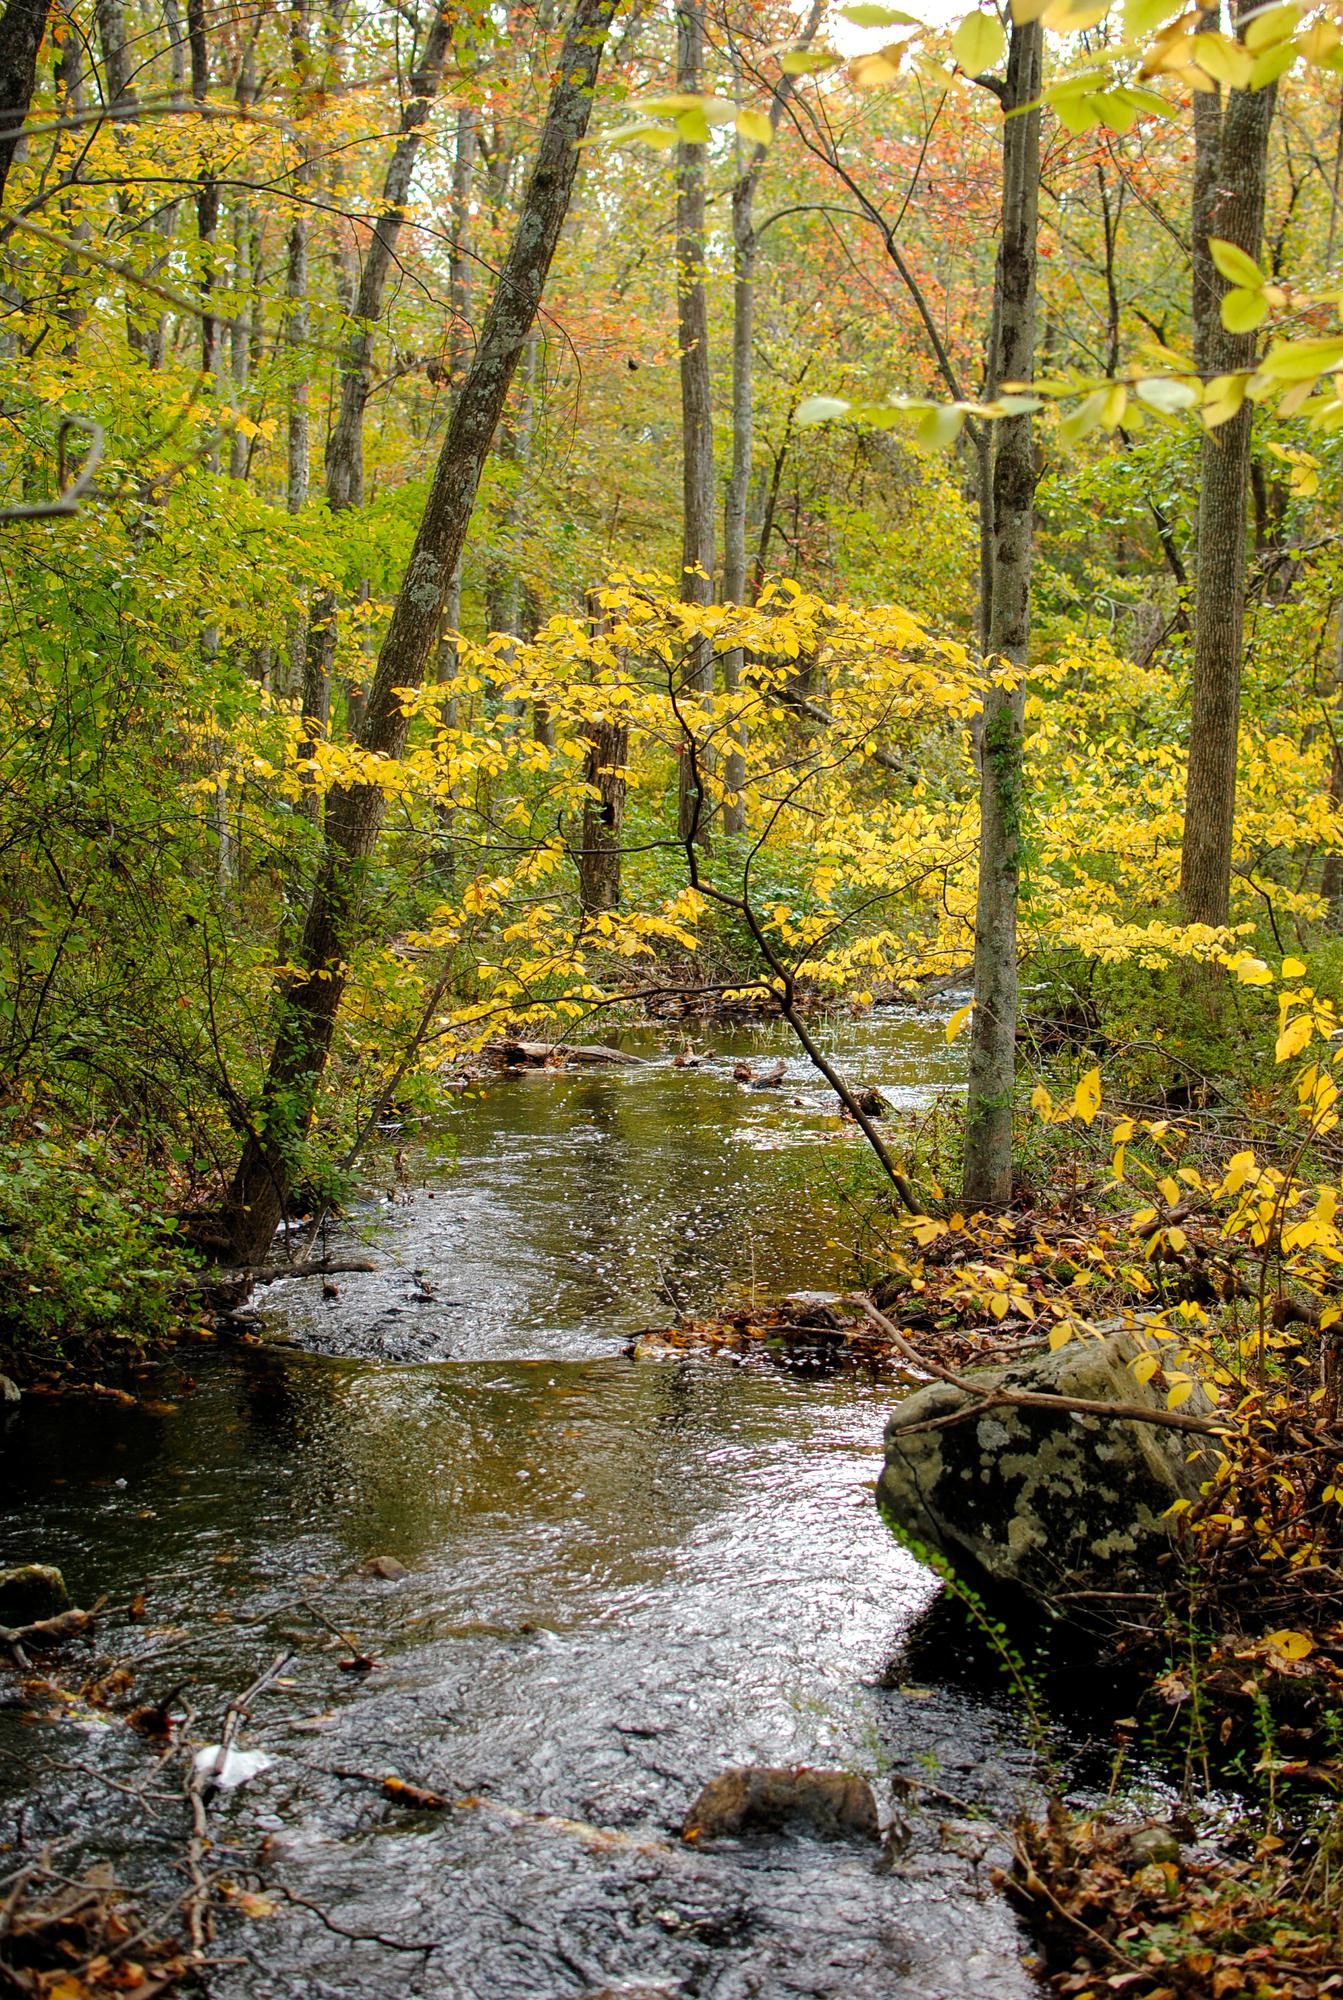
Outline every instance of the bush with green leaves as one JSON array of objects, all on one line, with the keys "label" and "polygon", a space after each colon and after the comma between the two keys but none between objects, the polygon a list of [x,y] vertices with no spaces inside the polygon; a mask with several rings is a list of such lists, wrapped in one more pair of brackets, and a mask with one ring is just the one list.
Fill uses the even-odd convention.
[{"label": "bush with green leaves", "polygon": [[180,1284],[186,1257],[164,1222],[154,1188],[126,1185],[112,1150],[96,1140],[30,1132],[0,1139],[0,1364],[22,1375],[65,1360],[133,1354],[169,1336],[179,1325],[187,1295]]}]

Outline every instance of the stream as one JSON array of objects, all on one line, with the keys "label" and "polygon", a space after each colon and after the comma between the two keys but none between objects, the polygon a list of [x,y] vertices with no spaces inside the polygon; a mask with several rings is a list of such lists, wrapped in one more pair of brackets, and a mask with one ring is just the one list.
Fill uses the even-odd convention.
[{"label": "stream", "polygon": [[[181,1685],[198,1741],[216,1741],[224,1705],[279,1655],[293,1651],[241,1738],[269,1766],[211,1807],[216,1867],[297,1898],[223,1922],[209,1988],[217,1998],[417,1994],[465,2000],[554,2000],[607,1993],[648,2000],[1014,2000],[1035,1993],[1015,1922],[989,1880],[1015,1800],[1030,1793],[1033,1767],[1019,1714],[997,1685],[968,1673],[925,1619],[939,1587],[881,1525],[871,1495],[892,1388],[854,1376],[812,1379],[723,1362],[628,1359],[631,1334],[725,1300],[848,1283],[867,1166],[816,1077],[774,1029],[702,1032],[719,1057],[788,1058],[783,1089],[757,1093],[731,1079],[730,1063],[674,1068],[675,1035],[624,1037],[644,1066],[517,1075],[453,1106],[441,1161],[411,1132],[387,1135],[381,1191],[329,1241],[333,1256],[368,1244],[378,1272],[272,1286],[259,1296],[268,1338],[254,1348],[181,1350],[138,1407],[30,1395],[0,1438],[0,1560],[59,1563],[77,1602],[146,1600],[142,1624],[104,1629],[103,1650],[138,1658],[137,1699]],[[69,1859],[106,1858],[122,1881],[181,1885],[181,1771],[121,1722],[55,1695],[31,1708],[0,1675],[0,1839],[66,1840]],[[866,1772],[887,1818],[898,1774],[933,1786],[891,1868],[872,1847],[787,1835],[686,1848],[676,1831],[699,1786],[727,1765],[808,1762]],[[892,1009],[827,1031],[840,1062],[902,1110],[929,1107],[957,1073],[938,1019]],[[440,1812],[413,1812],[380,1791],[388,1772],[459,1802]],[[317,1612],[378,1663],[352,1674]],[[410,1571],[395,1582],[361,1574],[361,1563],[385,1554]],[[67,1653],[56,1673],[74,1686],[85,1672]]]}]

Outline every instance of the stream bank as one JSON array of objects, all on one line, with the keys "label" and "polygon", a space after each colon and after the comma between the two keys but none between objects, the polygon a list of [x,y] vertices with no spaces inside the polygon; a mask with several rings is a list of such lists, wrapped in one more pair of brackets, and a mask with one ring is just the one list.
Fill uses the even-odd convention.
[{"label": "stream bank", "polygon": [[[873,1500],[890,1391],[857,1377],[807,1381],[685,1360],[632,1362],[621,1348],[667,1304],[843,1276],[842,1224],[858,1151],[801,1065],[788,1092],[750,1094],[726,1076],[674,1069],[667,1049],[653,1068],[517,1079],[460,1109],[452,1170],[387,1182],[377,1246],[383,1269],[342,1280],[335,1298],[293,1283],[267,1288],[265,1322],[292,1345],[183,1352],[139,1407],[28,1396],[6,1433],[0,1472],[0,1547],[60,1564],[76,1598],[137,1610],[105,1626],[101,1646],[135,1677],[118,1695],[78,1689],[96,1664],[62,1657],[55,1687],[12,1690],[0,1712],[0,1838],[25,1853],[56,1839],[71,1868],[96,1858],[155,1896],[182,1894],[182,1772],[125,1722],[126,1709],[182,1687],[195,1742],[215,1742],[226,1705],[281,1653],[292,1653],[246,1727],[267,1768],[211,1805],[214,1863],[237,1893],[223,1904],[208,1987],[219,1999],[419,1992],[469,2000],[557,2000],[637,1982],[703,2000],[1022,2000],[1035,1990],[1015,1918],[989,1881],[1013,1802],[1033,1795],[1036,1766],[1016,1708],[998,1685],[909,1665],[908,1642],[938,1593],[935,1579],[886,1533]],[[788,1835],[685,1849],[676,1836],[689,1803],[718,1770],[749,1763],[845,1766],[870,1776],[885,1820],[922,1796],[893,1869],[870,1848]],[[925,1104],[950,1063],[939,1023],[888,1016],[857,1026],[847,1065],[896,1101]],[[420,1813],[382,1791],[388,1773],[454,1801],[446,1812]],[[384,1554],[410,1571],[397,1582],[360,1572]],[[738,1040],[772,1056],[785,1048],[767,1031]],[[349,1672],[350,1643],[356,1640],[372,1671]]]}]

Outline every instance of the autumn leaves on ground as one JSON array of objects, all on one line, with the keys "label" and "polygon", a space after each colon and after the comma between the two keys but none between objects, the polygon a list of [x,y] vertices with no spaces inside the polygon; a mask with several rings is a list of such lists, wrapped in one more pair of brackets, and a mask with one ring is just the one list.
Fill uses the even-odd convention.
[{"label": "autumn leaves on ground", "polygon": [[[1168,1713],[1156,1749],[1206,1787],[1238,1759],[1243,1842],[1193,1876],[1058,1818],[1023,1835],[1019,1883],[1063,1992],[1315,1994],[1336,1988],[1337,1781],[1343,1591],[1338,1064],[1343,866],[1339,11],[1335,1],[1183,9],[1165,0],[1021,0],[925,22],[880,4],[798,10],[772,0],[512,6],[10,0],[0,24],[4,639],[0,654],[0,1362],[19,1385],[102,1375],[195,1322],[206,1270],[303,1259],[301,1220],[339,1212],[390,1108],[431,1118],[488,1041],[742,1002],[784,1020],[820,1068],[872,1163],[863,1236],[870,1316],[828,1330],[870,1362],[947,1371],[1125,1331],[1136,1390],[1211,1409],[1220,1470],[1169,1519],[1170,1562],[1126,1645]],[[827,1061],[825,1012],[958,990],[947,1033],[968,1051],[966,1097],[912,1123],[885,1116]],[[704,1344],[768,1347],[745,1320]],[[106,1957],[106,1911],[80,1946]]]}]

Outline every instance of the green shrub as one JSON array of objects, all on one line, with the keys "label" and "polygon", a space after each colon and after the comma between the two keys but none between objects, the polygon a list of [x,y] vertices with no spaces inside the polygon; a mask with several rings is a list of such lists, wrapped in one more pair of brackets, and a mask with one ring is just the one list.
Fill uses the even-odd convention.
[{"label": "green shrub", "polygon": [[180,1320],[185,1297],[180,1282],[186,1259],[153,1202],[153,1189],[126,1185],[126,1171],[109,1147],[94,1140],[42,1135],[0,1139],[0,1358],[20,1372],[116,1345],[135,1352],[171,1334]]}]

